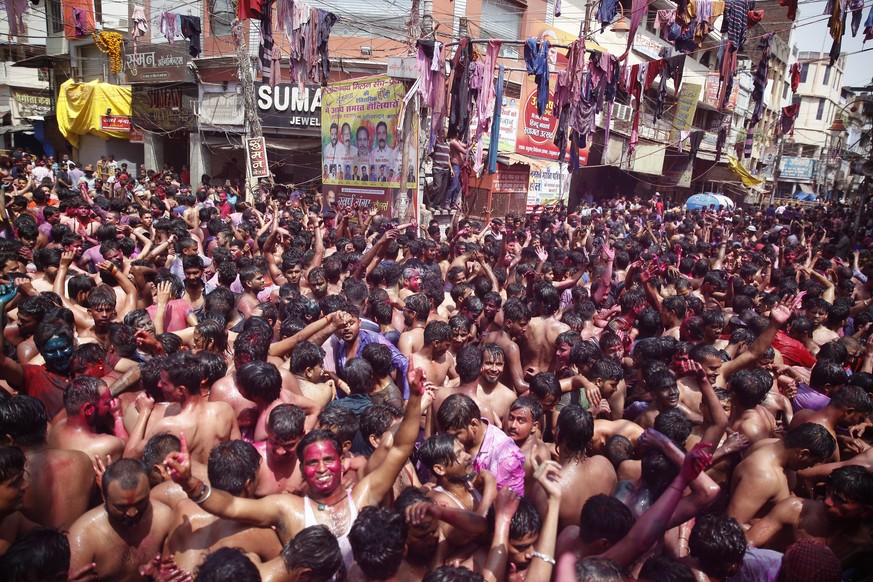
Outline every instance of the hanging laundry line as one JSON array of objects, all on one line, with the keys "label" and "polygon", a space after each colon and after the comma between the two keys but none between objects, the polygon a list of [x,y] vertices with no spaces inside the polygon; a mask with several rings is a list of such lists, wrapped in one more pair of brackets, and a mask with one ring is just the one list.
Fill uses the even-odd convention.
[{"label": "hanging laundry line", "polygon": [[[506,45],[525,45],[527,41],[525,40],[500,40],[501,44]],[[467,42],[475,44],[485,44],[497,39],[486,39],[471,39]],[[571,45],[561,44],[554,44],[550,42],[548,47],[552,48],[569,49]],[[459,44],[459,40],[443,44],[445,48],[456,46]],[[599,51],[595,49],[586,49],[586,53],[601,53],[604,51]],[[522,71],[527,69],[518,69]],[[506,69],[504,70],[508,71],[511,69]]]}]

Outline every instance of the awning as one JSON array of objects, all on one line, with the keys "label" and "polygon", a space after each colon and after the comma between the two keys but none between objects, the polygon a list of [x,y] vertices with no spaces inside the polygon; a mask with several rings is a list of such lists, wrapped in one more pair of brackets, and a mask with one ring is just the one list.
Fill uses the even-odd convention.
[{"label": "awning", "polygon": [[13,67],[36,68],[51,68],[56,63],[61,63],[65,62],[69,65],[69,54],[65,57],[61,55],[39,55],[20,60],[12,64]]},{"label": "awning", "polygon": [[548,166],[557,161],[530,157],[512,152],[514,153],[498,153],[498,162],[503,163],[507,165],[522,164],[528,165],[536,168],[540,168]]},{"label": "awning", "polygon": [[797,184],[797,185],[801,191],[807,194],[816,194],[815,190],[808,184],[800,183],[802,184]]},{"label": "awning", "polygon": [[16,125],[0,126],[0,134],[13,133],[24,131],[33,131],[34,127],[28,124],[20,124]]}]

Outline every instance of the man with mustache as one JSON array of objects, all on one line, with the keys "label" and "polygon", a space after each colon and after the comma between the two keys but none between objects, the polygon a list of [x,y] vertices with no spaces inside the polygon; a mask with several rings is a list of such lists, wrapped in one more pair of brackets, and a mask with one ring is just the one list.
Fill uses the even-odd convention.
[{"label": "man with mustache", "polygon": [[377,125],[376,130],[376,137],[374,147],[370,153],[370,165],[387,169],[394,167],[397,154],[396,150],[388,145],[388,130],[387,125],[384,121],[380,121]]}]

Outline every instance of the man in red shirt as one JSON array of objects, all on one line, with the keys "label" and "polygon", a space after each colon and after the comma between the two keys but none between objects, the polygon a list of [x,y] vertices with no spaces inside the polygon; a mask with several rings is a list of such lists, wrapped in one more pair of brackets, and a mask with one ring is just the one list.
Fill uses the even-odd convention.
[{"label": "man in red shirt", "polygon": [[788,334],[782,331],[778,331],[772,343],[773,348],[779,351],[783,358],[785,364],[793,366],[800,366],[811,369],[816,363],[816,359],[807,349],[801,340],[802,337],[809,334],[806,328],[811,327],[809,320],[802,318],[798,318],[790,325]]}]

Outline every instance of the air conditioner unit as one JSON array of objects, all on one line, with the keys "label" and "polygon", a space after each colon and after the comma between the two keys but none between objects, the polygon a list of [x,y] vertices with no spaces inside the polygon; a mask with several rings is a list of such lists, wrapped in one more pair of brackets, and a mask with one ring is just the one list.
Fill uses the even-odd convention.
[{"label": "air conditioner unit", "polygon": [[615,120],[625,122],[631,122],[632,118],[632,110],[629,106],[615,103],[613,106],[612,115],[612,119]]}]

